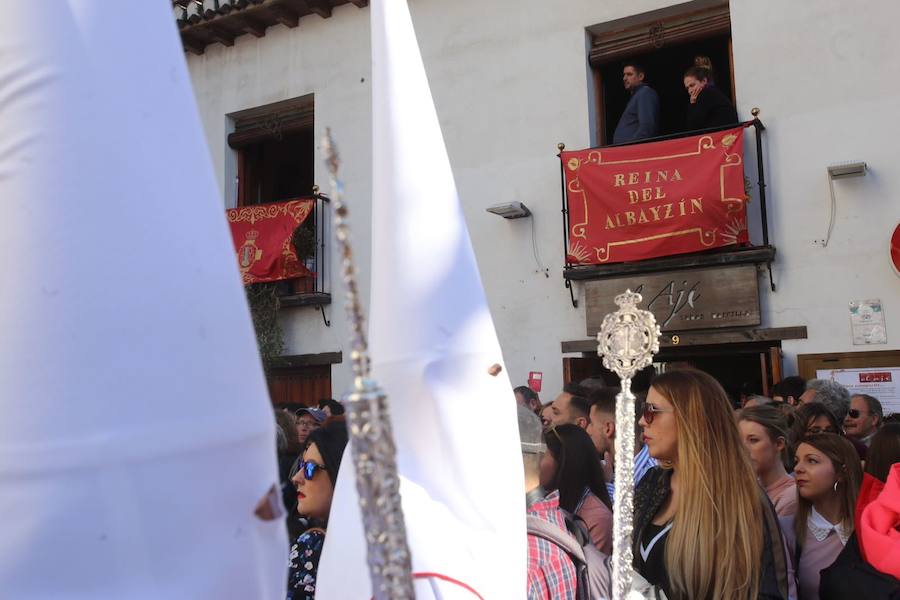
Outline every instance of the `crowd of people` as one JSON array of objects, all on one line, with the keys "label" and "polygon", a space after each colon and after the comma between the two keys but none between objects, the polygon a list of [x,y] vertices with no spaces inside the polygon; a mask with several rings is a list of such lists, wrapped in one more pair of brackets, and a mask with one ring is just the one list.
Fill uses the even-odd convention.
[{"label": "crowd of people", "polygon": [[[694,64],[684,72],[683,83],[689,98],[689,104],[685,115],[684,126],[685,131],[694,131],[735,124],[739,121],[733,102],[715,84],[712,63],[708,57],[699,56],[694,59]],[[623,85],[630,96],[613,134],[613,144],[621,144],[635,142],[660,135],[660,103],[658,94],[646,81],[647,71],[640,63],[630,61],[623,66]]]},{"label": "crowd of people", "polygon": [[[675,369],[656,376],[651,367],[632,381],[638,401],[633,425],[636,436],[634,463],[633,567],[636,584],[671,599],[834,599],[863,591],[866,598],[894,598],[900,595],[900,460],[900,416],[883,414],[882,404],[871,395],[853,394],[833,381],[790,377],[775,385],[770,396],[742,394],[737,407],[714,377],[695,369]],[[553,401],[542,405],[538,394],[526,386],[515,388],[524,474],[528,540],[528,600],[562,600],[605,597],[595,586],[610,582],[609,561],[612,551],[617,426],[615,415],[619,390],[598,377],[566,385]],[[318,563],[324,542],[334,489],[348,435],[341,403],[328,398],[315,407],[276,411],[279,458],[291,545],[286,599],[314,599]]]},{"label": "crowd of people", "polygon": [[286,600],[312,600],[315,595],[317,570],[323,547],[336,482],[348,436],[343,406],[333,398],[320,401],[319,407],[305,407],[295,411],[276,410],[276,430],[283,501],[287,511],[287,527],[291,544],[288,568]]},{"label": "crowd of people", "polygon": [[[717,380],[700,370],[675,369],[651,378],[648,371],[638,375],[632,387],[639,399],[635,422],[639,432],[634,465],[633,568],[637,583],[662,592],[668,599],[787,598],[803,600],[860,597],[900,598],[900,464],[900,417],[885,416],[879,400],[867,394],[852,395],[836,381],[789,377],[774,386],[771,397],[745,393],[736,407]],[[607,387],[601,378],[593,378],[565,387],[554,400],[542,406],[536,394],[516,388],[528,515],[553,525],[604,555],[610,554],[616,426],[614,415],[618,388]],[[587,560],[588,553],[575,553],[529,525],[529,599],[575,599],[588,583],[579,573],[605,564]]]}]

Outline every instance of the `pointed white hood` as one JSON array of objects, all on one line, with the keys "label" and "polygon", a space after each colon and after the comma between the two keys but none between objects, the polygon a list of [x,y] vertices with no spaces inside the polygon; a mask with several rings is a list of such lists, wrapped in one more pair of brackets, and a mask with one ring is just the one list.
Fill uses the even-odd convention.
[{"label": "pointed white hood", "polygon": [[[492,364],[503,362],[408,10],[405,0],[375,0],[371,1],[373,70],[373,115],[372,284],[369,335],[373,377],[387,392],[396,440],[405,518],[415,572],[418,598],[523,598],[526,590],[526,544],[523,469],[520,454],[515,401],[505,371],[495,378],[487,373]],[[367,598],[371,595],[352,468],[342,467],[316,590],[324,598]]]},{"label": "pointed white hood", "polygon": [[0,197],[6,210],[0,224],[0,253],[4,258],[4,283],[0,289],[0,329],[4,337],[0,363],[0,509],[7,523],[0,541],[0,588],[5,596],[19,598],[279,598],[284,592],[286,550],[283,521],[261,522],[252,512],[257,501],[277,479],[272,414],[244,296],[169,2],[122,2],[114,8],[104,3],[73,0],[66,2],[33,2],[5,13],[0,22]]}]

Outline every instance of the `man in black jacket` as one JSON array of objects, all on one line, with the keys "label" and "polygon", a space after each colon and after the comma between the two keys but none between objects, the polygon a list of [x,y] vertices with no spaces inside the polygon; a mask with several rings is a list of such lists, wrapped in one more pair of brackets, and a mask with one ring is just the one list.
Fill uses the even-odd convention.
[{"label": "man in black jacket", "polygon": [[627,63],[623,69],[623,82],[625,89],[632,94],[614,132],[613,143],[617,144],[631,142],[656,136],[659,129],[660,104],[658,95],[654,90],[644,83],[645,71],[641,65],[634,63]]}]

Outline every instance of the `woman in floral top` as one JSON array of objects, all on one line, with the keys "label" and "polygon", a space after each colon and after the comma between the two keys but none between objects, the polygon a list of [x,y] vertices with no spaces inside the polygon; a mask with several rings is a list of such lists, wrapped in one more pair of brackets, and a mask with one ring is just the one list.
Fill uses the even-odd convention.
[{"label": "woman in floral top", "polygon": [[287,600],[313,600],[315,595],[317,568],[324,543],[327,522],[341,459],[348,439],[344,420],[339,418],[331,421],[324,427],[310,434],[307,447],[299,463],[297,472],[292,479],[297,489],[298,512],[310,518],[311,526],[294,541],[289,558],[289,570]]}]

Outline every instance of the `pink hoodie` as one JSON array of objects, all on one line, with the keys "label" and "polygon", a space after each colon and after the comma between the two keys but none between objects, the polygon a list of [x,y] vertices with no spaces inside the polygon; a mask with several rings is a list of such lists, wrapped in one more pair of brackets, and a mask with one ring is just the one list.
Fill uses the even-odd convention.
[{"label": "pink hoodie", "polygon": [[878,497],[869,503],[863,511],[858,528],[857,535],[861,551],[868,562],[879,571],[900,578],[900,529],[900,463],[895,463],[890,470],[887,481]]}]

